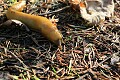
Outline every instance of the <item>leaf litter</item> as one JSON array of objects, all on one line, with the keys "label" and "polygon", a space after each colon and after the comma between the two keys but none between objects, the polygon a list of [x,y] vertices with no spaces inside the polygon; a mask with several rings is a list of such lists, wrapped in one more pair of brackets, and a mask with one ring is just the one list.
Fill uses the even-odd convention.
[{"label": "leaf litter", "polygon": [[86,23],[81,17],[78,12],[72,9],[69,5],[70,4],[63,3],[58,1],[50,3],[46,3],[41,1],[36,2],[38,3],[33,4],[28,2],[27,6],[24,11],[24,12],[37,15],[41,15],[51,19],[54,20],[54,18],[58,20],[57,24],[59,29],[63,35],[64,41],[66,43],[62,45],[63,49],[61,50],[56,46],[43,37],[40,33],[35,32],[25,27],[25,25],[19,25],[19,23],[13,22],[9,22],[6,24],[7,19],[4,14],[4,13],[7,9],[9,7],[9,3],[5,2],[1,4],[2,6],[0,10],[2,10],[0,13],[0,28],[1,26],[0,33],[0,78],[3,79],[23,79],[28,80],[33,79],[37,80],[41,79],[46,80],[56,79],[65,80],[73,79],[80,80],[85,79],[83,80],[100,79],[104,79],[106,80],[113,79],[117,80],[120,79],[120,16],[119,12],[120,10],[119,6],[116,2],[115,5],[115,17],[108,19],[102,24],[100,26],[90,26],[86,25]]}]

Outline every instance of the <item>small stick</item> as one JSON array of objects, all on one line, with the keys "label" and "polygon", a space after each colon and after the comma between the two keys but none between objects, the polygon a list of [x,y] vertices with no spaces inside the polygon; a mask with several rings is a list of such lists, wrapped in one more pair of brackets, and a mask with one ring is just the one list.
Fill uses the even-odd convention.
[{"label": "small stick", "polygon": [[39,14],[39,16],[41,16],[49,14],[57,13],[65,9],[70,8],[70,6],[65,6],[67,7],[64,7],[60,9],[50,12],[44,13]]},{"label": "small stick", "polygon": [[21,60],[12,52],[8,50],[6,51],[10,53],[23,65],[23,67],[27,69],[28,67],[24,64],[22,60]]}]

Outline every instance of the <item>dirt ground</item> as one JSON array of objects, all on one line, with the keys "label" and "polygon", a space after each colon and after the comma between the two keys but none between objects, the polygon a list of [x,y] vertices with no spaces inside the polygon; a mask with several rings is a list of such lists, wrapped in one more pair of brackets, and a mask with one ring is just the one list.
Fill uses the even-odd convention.
[{"label": "dirt ground", "polygon": [[[30,14],[32,14],[44,16],[48,18],[52,18],[55,20],[59,20],[57,23],[58,28],[63,35],[63,39],[65,44],[62,44],[63,49],[61,50],[55,45],[45,38],[41,34],[30,29],[26,27],[22,24],[18,24],[15,22],[10,21],[12,20],[7,20],[5,13],[7,10],[9,6],[11,6],[9,2],[3,2],[3,4],[0,0],[0,54],[0,79],[5,80],[14,80],[12,79],[21,80],[55,80],[119,80],[120,78],[120,5],[117,3],[115,3],[115,8],[114,17],[105,20],[104,23],[98,26],[92,26],[86,25],[86,23],[81,17],[78,11],[73,10],[69,5],[70,4],[60,3],[62,2],[51,3],[47,4],[43,2],[38,2],[34,4],[28,2],[26,7],[23,12]],[[48,10],[50,12],[45,12]]]}]

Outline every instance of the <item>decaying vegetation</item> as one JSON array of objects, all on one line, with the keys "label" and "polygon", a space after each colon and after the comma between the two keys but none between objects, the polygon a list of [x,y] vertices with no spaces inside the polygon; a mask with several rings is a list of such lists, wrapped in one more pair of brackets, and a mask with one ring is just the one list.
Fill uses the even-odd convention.
[{"label": "decaying vegetation", "polygon": [[38,79],[45,80],[57,79],[64,80],[70,79],[83,80],[90,80],[94,79],[107,80],[111,79],[115,80],[119,80],[120,78],[120,6],[117,1],[117,3],[115,3],[115,9],[114,13],[115,15],[113,18],[107,19],[102,24],[95,26],[90,26],[86,24],[86,23],[81,17],[78,11],[70,7],[69,4],[63,3],[59,1],[50,3],[46,3],[42,1],[39,1],[35,3],[28,2],[26,7],[23,12],[36,15],[41,15],[46,17],[56,22],[57,22],[58,29],[60,30],[64,37],[63,37],[65,44],[62,44],[63,49],[61,50],[55,45],[46,39],[39,33],[33,31],[28,28],[23,24],[19,22],[8,20],[4,14],[5,12],[11,4],[8,2],[4,1],[0,3],[0,79],[11,79],[40,80]]}]

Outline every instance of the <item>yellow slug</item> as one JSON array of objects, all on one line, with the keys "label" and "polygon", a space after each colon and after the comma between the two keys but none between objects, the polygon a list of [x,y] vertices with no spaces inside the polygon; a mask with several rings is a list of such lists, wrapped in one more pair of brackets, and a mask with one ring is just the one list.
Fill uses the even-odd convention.
[{"label": "yellow slug", "polygon": [[60,45],[60,43],[62,40],[62,35],[54,24],[49,20],[45,17],[39,16],[28,14],[21,12],[19,11],[23,11],[22,10],[26,4],[26,0],[19,0],[19,2],[15,4],[8,9],[6,13],[7,18],[9,19],[13,19],[18,20],[25,24],[30,28],[39,32],[46,38],[57,45]]}]

